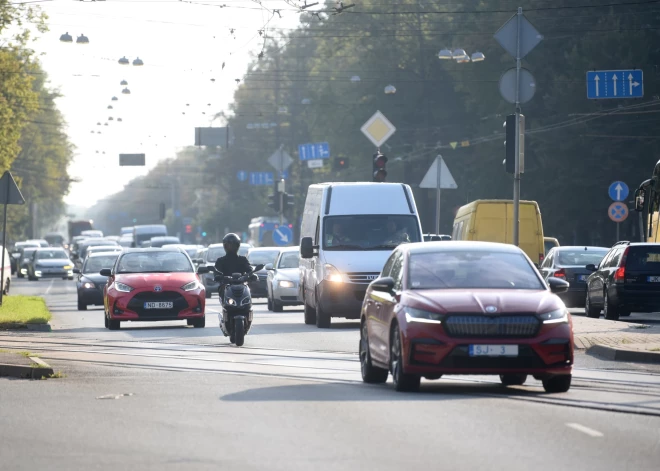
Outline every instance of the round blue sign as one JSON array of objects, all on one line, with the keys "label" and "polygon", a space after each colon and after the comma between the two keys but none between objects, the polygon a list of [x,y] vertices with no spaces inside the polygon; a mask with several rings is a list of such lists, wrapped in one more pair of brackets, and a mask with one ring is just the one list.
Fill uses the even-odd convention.
[{"label": "round blue sign", "polygon": [[292,242],[293,236],[292,232],[290,228],[286,226],[279,226],[273,230],[272,237],[273,235],[273,241],[276,245],[280,246],[284,246],[288,245]]},{"label": "round blue sign", "polygon": [[246,181],[248,177],[248,173],[245,171],[241,170],[237,172],[237,177],[238,181],[242,182]]},{"label": "round blue sign", "polygon": [[628,197],[629,193],[629,188],[624,182],[620,181],[615,181],[609,186],[608,193],[610,197],[613,201],[623,201]]}]

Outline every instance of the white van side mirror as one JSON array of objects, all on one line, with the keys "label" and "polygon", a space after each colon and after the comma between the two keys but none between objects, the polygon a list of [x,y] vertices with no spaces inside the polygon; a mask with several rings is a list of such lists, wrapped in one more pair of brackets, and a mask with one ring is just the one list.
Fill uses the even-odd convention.
[{"label": "white van side mirror", "polygon": [[314,257],[314,255],[318,255],[318,246],[314,246],[313,241],[311,237],[302,237],[300,245],[300,254],[301,258],[306,259],[310,259]]}]

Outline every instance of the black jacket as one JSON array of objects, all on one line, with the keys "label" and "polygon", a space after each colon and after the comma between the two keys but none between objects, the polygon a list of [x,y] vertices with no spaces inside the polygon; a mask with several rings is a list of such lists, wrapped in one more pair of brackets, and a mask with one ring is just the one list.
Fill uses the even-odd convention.
[{"label": "black jacket", "polygon": [[239,273],[244,274],[253,270],[247,258],[239,255],[228,255],[218,258],[215,264],[215,269],[220,272],[221,272],[226,276],[230,276],[234,273]]}]

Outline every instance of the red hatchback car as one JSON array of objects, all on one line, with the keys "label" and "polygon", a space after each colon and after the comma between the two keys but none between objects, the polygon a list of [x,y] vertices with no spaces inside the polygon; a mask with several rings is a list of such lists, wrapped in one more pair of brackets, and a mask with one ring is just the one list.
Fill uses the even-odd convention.
[{"label": "red hatchback car", "polygon": [[419,389],[421,377],[438,380],[443,374],[499,374],[503,385],[522,385],[530,374],[542,381],[546,392],[565,392],[570,388],[574,346],[571,317],[563,303],[555,293],[567,291],[569,283],[558,278],[549,279],[547,284],[522,250],[512,245],[480,242],[426,242],[400,245],[386,262],[380,277],[371,283],[364,298],[361,316],[361,337],[359,349],[363,381],[369,383],[385,383],[390,371],[397,391],[413,391]]},{"label": "red hatchback car", "polygon": [[104,290],[105,325],[109,330],[118,330],[122,321],[154,321],[187,320],[188,325],[200,328],[205,327],[205,289],[198,276],[188,255],[179,248],[127,249],[121,253],[112,269],[103,269],[100,274],[109,277]]}]

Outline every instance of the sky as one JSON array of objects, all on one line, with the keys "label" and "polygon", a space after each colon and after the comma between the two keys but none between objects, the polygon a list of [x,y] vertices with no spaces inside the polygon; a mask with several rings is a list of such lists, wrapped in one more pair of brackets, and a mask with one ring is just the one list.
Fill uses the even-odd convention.
[{"label": "sky", "polygon": [[[75,157],[69,168],[69,175],[82,181],[72,184],[65,201],[71,205],[88,207],[123,188],[131,179],[144,174],[161,160],[173,157],[178,149],[194,144],[194,128],[202,126],[223,126],[223,122],[212,117],[230,105],[238,80],[247,72],[250,59],[262,49],[263,39],[258,32],[266,26],[266,34],[278,34],[271,28],[284,29],[297,27],[299,16],[291,6],[279,0],[202,0],[198,3],[173,0],[113,0],[101,2],[56,0],[43,2],[40,7],[48,16],[49,31],[39,37],[32,47],[42,55],[42,64],[49,77],[49,86],[62,94],[57,104],[65,119],[70,140],[76,146]],[[146,167],[119,167],[119,153],[146,153]],[[58,38],[67,31],[74,39],[74,43],[63,43]],[[82,34],[89,38],[89,45],[76,44],[75,39]],[[133,66],[131,62],[138,57],[145,63],[142,67]],[[129,58],[130,65],[119,65],[118,60],[123,57]],[[281,19],[271,9],[281,9]],[[122,94],[123,88],[129,88],[131,94]],[[128,82],[127,87],[120,85],[122,79]]]}]

